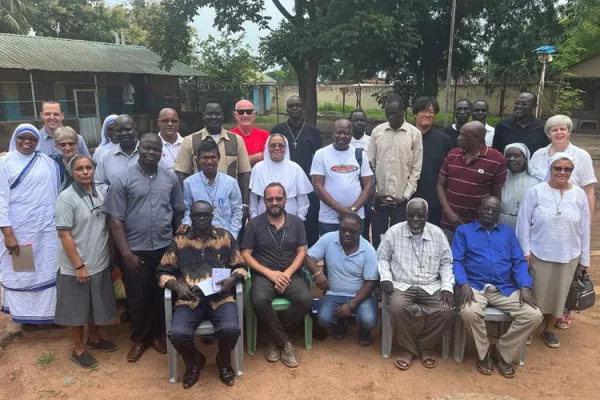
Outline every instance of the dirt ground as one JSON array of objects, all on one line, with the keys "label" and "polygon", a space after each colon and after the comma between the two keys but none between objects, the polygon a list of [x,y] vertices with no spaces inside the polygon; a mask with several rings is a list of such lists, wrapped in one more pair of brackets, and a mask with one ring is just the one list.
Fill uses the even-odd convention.
[{"label": "dirt ground", "polygon": [[[417,362],[407,371],[398,370],[392,361],[399,353],[395,343],[391,360],[381,358],[379,328],[375,332],[375,343],[369,348],[358,347],[356,327],[352,328],[346,341],[313,341],[313,350],[304,351],[302,333],[293,338],[302,362],[296,370],[288,369],[280,363],[270,364],[264,359],[265,339],[264,330],[259,331],[259,343],[256,356],[245,356],[245,372],[232,387],[225,387],[218,379],[215,364],[216,346],[198,346],[209,358],[198,384],[188,391],[181,389],[181,381],[173,385],[167,381],[167,357],[150,350],[136,363],[127,363],[126,356],[129,346],[127,324],[103,327],[104,336],[115,341],[120,349],[110,354],[94,353],[100,364],[95,370],[83,370],[70,361],[71,344],[66,330],[51,330],[26,334],[8,346],[0,357],[0,399],[136,399],[147,398],[177,400],[204,398],[266,399],[273,398],[308,399],[480,399],[600,399],[600,351],[596,336],[600,328],[600,306],[575,316],[571,329],[560,333],[561,345],[560,349],[549,349],[542,343],[537,330],[532,344],[528,346],[525,366],[519,367],[516,378],[507,381],[498,374],[488,377],[477,373],[474,367],[476,358],[472,340],[468,340],[464,363],[458,365],[452,357],[446,360],[439,358],[437,368],[428,371]],[[573,141],[591,153],[596,167],[596,175],[600,177],[600,138],[574,137]],[[600,282],[600,276],[594,269],[600,265],[600,213],[596,212],[593,223],[592,250],[599,253],[592,258],[591,274]],[[0,316],[0,332],[7,327],[8,317]],[[180,361],[180,381],[182,368]]]}]

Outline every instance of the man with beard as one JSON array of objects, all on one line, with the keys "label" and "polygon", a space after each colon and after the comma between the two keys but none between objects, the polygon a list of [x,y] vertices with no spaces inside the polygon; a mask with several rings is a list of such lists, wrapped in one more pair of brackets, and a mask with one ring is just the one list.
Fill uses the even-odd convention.
[{"label": "man with beard", "polygon": [[174,165],[183,143],[183,138],[178,132],[180,124],[179,117],[175,109],[170,108],[164,108],[159,112],[158,123],[160,131],[159,135],[163,142],[163,148],[162,159],[165,167],[173,172],[174,169]]},{"label": "man with beard", "polygon": [[[300,97],[294,95],[287,100],[286,109],[288,116],[288,120],[272,128],[270,134],[279,133],[286,137],[289,147],[291,160],[299,164],[309,179],[313,158],[317,150],[323,148],[321,133],[316,126],[304,120],[304,108],[303,103]],[[318,240],[319,199],[315,193],[308,194],[310,206],[304,223],[307,237],[308,245],[311,246]]]},{"label": "man with beard", "polygon": [[252,167],[258,162],[263,161],[265,144],[269,136],[269,132],[258,128],[254,125],[254,121],[257,115],[253,105],[249,100],[241,100],[236,103],[234,115],[238,125],[230,131],[237,134],[244,139],[244,141],[248,154],[250,163]]},{"label": "man with beard", "polygon": [[[348,120],[343,119],[335,121],[332,133],[333,144],[316,151],[311,168],[311,176],[314,189],[320,199],[319,220],[319,231],[320,237],[329,232],[334,232],[338,230],[340,216],[349,213],[356,213],[362,220],[365,216],[363,206],[370,197],[373,181],[372,172],[370,168],[368,158],[364,155],[360,164],[356,156],[357,151],[350,143],[352,136],[352,123]],[[364,150],[358,149],[363,154]]]},{"label": "man with beard", "polygon": [[161,354],[166,353],[164,318],[163,291],[158,285],[156,279],[156,269],[167,247],[171,244],[173,236],[173,227],[179,226],[185,209],[182,197],[182,191],[176,176],[170,171],[159,165],[163,146],[162,141],[157,134],[149,133],[142,136],[139,145],[139,159],[137,163],[123,170],[112,182],[104,206],[104,211],[109,217],[109,225],[115,242],[124,260],[123,277],[127,292],[133,345],[127,355],[128,362],[136,362],[150,345]]},{"label": "man with beard", "polygon": [[526,145],[530,152],[530,154],[534,154],[537,150],[550,144],[550,141],[544,130],[544,121],[538,119],[533,116],[534,111],[537,104],[537,95],[525,92],[520,94],[515,102],[514,109],[514,116],[505,119],[501,121],[496,125],[493,143],[493,148],[504,154],[505,145],[513,143],[522,143]]},{"label": "man with beard", "polygon": [[[389,295],[389,309],[392,326],[396,331],[396,338],[403,351],[396,361],[396,366],[402,370],[408,369],[414,358],[419,357],[424,368],[433,368],[437,365],[433,351],[443,333],[453,322],[455,317],[453,288],[454,284],[454,276],[452,270],[452,256],[446,236],[440,228],[427,222],[428,206],[426,201],[420,198],[413,198],[407,204],[407,221],[395,225],[389,229],[378,250],[378,265],[382,291]],[[413,331],[412,318],[419,309],[427,316],[423,329],[417,334]]]},{"label": "man with beard", "polygon": [[492,146],[495,133],[494,128],[487,123],[487,118],[489,111],[489,106],[486,100],[478,100],[473,103],[472,118],[473,121],[478,121],[485,125],[486,131],[486,138],[485,136],[486,145],[490,147]]},{"label": "man with beard", "polygon": [[467,99],[460,99],[455,103],[454,112],[454,116],[457,122],[450,127],[443,128],[443,132],[447,134],[451,141],[452,146],[456,148],[458,141],[458,136],[459,136],[461,127],[468,122],[470,116],[472,111],[472,103]]},{"label": "man with beard", "polygon": [[[302,265],[307,252],[306,237],[302,220],[298,217],[285,212],[286,193],[282,185],[275,182],[266,186],[264,193],[264,199],[267,211],[249,221],[241,247],[242,254],[247,266],[253,271],[250,296],[252,305],[258,318],[262,320],[268,328],[271,340],[266,352],[266,359],[270,362],[282,361],[288,368],[295,368],[300,364],[290,337],[291,333],[295,330],[312,307],[312,294],[301,270]],[[290,301],[290,307],[281,313],[281,319],[271,305],[272,300],[279,295]]]}]

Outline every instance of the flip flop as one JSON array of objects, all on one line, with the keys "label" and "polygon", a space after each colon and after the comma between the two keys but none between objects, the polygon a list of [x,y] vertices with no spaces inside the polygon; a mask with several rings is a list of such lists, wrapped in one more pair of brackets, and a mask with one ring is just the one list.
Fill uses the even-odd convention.
[{"label": "flip flop", "polygon": [[438,365],[437,364],[435,357],[431,355],[422,355],[421,358],[421,362],[424,367],[430,369],[434,368]]},{"label": "flip flop", "polygon": [[412,364],[413,358],[412,354],[410,355],[406,354],[401,356],[396,359],[395,364],[399,369],[404,370],[408,370]]}]

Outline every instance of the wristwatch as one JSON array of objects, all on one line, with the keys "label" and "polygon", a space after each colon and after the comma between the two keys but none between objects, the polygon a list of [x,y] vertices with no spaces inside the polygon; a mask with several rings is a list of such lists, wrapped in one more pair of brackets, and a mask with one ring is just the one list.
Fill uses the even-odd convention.
[{"label": "wristwatch", "polygon": [[354,313],[356,309],[356,306],[354,306],[353,307],[352,300],[348,301],[347,304],[348,304],[350,308],[352,313]]},{"label": "wristwatch", "polygon": [[350,207],[350,209],[353,213],[357,212],[357,207]]}]

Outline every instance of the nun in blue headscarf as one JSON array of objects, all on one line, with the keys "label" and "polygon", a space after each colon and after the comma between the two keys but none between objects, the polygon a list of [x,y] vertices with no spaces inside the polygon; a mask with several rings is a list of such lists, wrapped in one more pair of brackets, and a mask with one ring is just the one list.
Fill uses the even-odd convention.
[{"label": "nun in blue headscarf", "polygon": [[102,153],[117,145],[117,143],[112,134],[113,132],[114,124],[118,116],[114,114],[108,116],[104,121],[102,128],[102,141],[100,145],[95,149],[93,156],[94,161],[98,162]]}]

